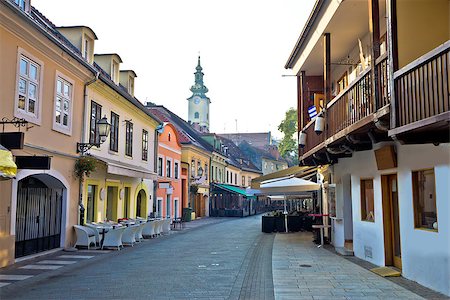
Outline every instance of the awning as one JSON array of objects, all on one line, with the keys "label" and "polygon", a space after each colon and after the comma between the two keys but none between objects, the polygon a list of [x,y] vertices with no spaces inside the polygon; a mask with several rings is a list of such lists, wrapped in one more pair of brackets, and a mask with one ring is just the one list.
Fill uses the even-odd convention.
[{"label": "awning", "polygon": [[270,195],[293,195],[308,192],[315,191],[320,189],[320,184],[307,180],[295,177],[285,177],[281,178],[263,181],[261,184],[260,189],[261,194]]},{"label": "awning", "polygon": [[302,177],[314,174],[317,170],[317,167],[301,166],[294,166],[289,168],[268,174],[252,179],[251,186],[254,190],[260,188],[260,184],[264,181],[266,181],[272,179],[283,178],[293,176],[298,177]]},{"label": "awning", "polygon": [[157,179],[156,173],[152,172],[147,169],[142,167],[124,163],[122,162],[116,161],[102,157],[97,157],[99,156],[91,155],[100,161],[104,162],[107,166],[107,173],[117,175],[135,178],[139,178],[155,180]]},{"label": "awning", "polygon": [[254,190],[246,189],[239,187],[226,184],[222,184],[214,183],[213,186],[229,192],[242,195],[248,198],[252,197],[256,197],[255,196]]},{"label": "awning", "polygon": [[14,178],[17,172],[17,167],[13,159],[13,156],[11,152],[7,149],[1,145],[0,146],[0,179],[9,179]]}]

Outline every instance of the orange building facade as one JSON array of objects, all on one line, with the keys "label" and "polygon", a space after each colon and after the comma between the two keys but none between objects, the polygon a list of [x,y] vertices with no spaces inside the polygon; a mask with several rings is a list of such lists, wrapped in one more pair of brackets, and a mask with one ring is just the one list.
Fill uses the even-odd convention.
[{"label": "orange building facade", "polygon": [[154,211],[156,217],[168,218],[180,218],[183,204],[182,195],[181,150],[181,145],[175,127],[169,123],[165,123],[162,133],[159,134],[158,139],[158,148],[157,167],[158,181],[156,195],[156,200],[154,203]]}]

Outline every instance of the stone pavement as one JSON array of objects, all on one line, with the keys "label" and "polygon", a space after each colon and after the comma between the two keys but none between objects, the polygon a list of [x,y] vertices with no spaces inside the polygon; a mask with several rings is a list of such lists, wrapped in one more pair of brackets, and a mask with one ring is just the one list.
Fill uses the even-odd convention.
[{"label": "stone pavement", "polygon": [[423,299],[412,292],[353,263],[340,256],[322,248],[317,248],[312,242],[312,236],[308,233],[296,233],[292,234],[277,234],[274,243],[272,261],[274,289],[275,299],[362,299]]},{"label": "stone pavement", "polygon": [[142,242],[133,247],[127,247],[120,251],[83,250],[75,252],[57,252],[0,269],[0,299],[164,299],[265,299],[423,299],[409,290],[417,284],[403,287],[373,273],[349,260],[324,249],[315,247],[310,233],[268,234],[261,232],[261,215],[244,218],[206,218],[186,223],[183,229],[174,230],[170,234]]},{"label": "stone pavement", "polygon": [[[119,251],[113,251],[98,259],[79,265],[67,265],[57,270],[47,271],[47,277],[39,277],[34,280],[28,279],[0,288],[0,299],[155,299],[237,299],[242,296],[248,299],[260,299],[261,291],[273,292],[266,280],[272,283],[271,272],[255,272],[248,269],[257,265],[258,260],[253,258],[260,244],[271,250],[273,237],[263,237],[260,225],[261,216],[247,218],[229,219],[216,221],[205,219],[202,227],[201,220],[186,224],[186,230],[176,231],[172,234],[143,242],[133,248],[129,247]],[[251,284],[254,280],[259,281],[258,285]],[[253,278],[252,274],[260,274]],[[267,256],[267,249],[263,253]]]}]

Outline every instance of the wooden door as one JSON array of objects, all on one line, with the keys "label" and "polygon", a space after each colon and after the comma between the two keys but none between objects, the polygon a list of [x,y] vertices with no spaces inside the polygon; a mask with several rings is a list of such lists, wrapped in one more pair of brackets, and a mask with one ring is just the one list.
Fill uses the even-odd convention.
[{"label": "wooden door", "polygon": [[383,175],[382,178],[383,210],[384,233],[385,251],[385,261],[386,265],[391,265],[400,269],[402,268],[401,251],[400,225],[399,220],[399,209],[397,183],[397,174],[391,175]]}]

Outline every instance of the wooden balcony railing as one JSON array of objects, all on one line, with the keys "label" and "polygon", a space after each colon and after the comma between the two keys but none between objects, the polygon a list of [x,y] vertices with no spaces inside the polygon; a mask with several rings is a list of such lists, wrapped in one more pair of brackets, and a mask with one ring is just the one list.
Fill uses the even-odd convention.
[{"label": "wooden balcony railing", "polygon": [[303,150],[303,154],[306,153],[321,143],[324,142],[325,138],[325,134],[323,133],[319,135],[316,134],[314,130],[314,121],[310,121],[304,128],[303,130],[307,135],[305,148],[304,146]]},{"label": "wooden balcony railing", "polygon": [[447,42],[436,48],[394,73],[395,91],[396,96],[395,115],[395,127],[400,127],[406,125],[438,115],[442,113],[450,111],[449,90],[450,83],[449,81],[450,57],[449,53],[450,41]]},{"label": "wooden balcony railing", "polygon": [[314,131],[314,121],[310,121],[302,130],[307,134],[306,144],[302,153],[306,153],[329,138],[346,128],[351,126],[366,117],[374,113],[379,109],[390,103],[389,72],[387,60],[387,55],[383,55],[376,60],[376,67],[378,71],[378,82],[379,100],[375,104],[372,98],[372,81],[371,68],[368,68],[354,81],[338,95],[327,105],[326,122],[327,130],[318,136]]},{"label": "wooden balcony railing", "polygon": [[377,104],[376,103],[377,109],[379,109],[389,104],[390,104],[390,95],[389,72],[389,66],[387,58],[387,53],[385,53],[385,54],[379,57],[376,61],[376,66],[378,70],[379,82],[378,81],[379,97],[380,95],[379,100]]},{"label": "wooden balcony railing", "polygon": [[345,89],[334,99],[327,105],[327,124],[328,126],[327,137],[331,137],[340,131],[350,126],[358,121],[374,112],[374,104],[373,106],[371,87],[372,86],[371,79],[371,69],[367,68],[356,80]]}]

